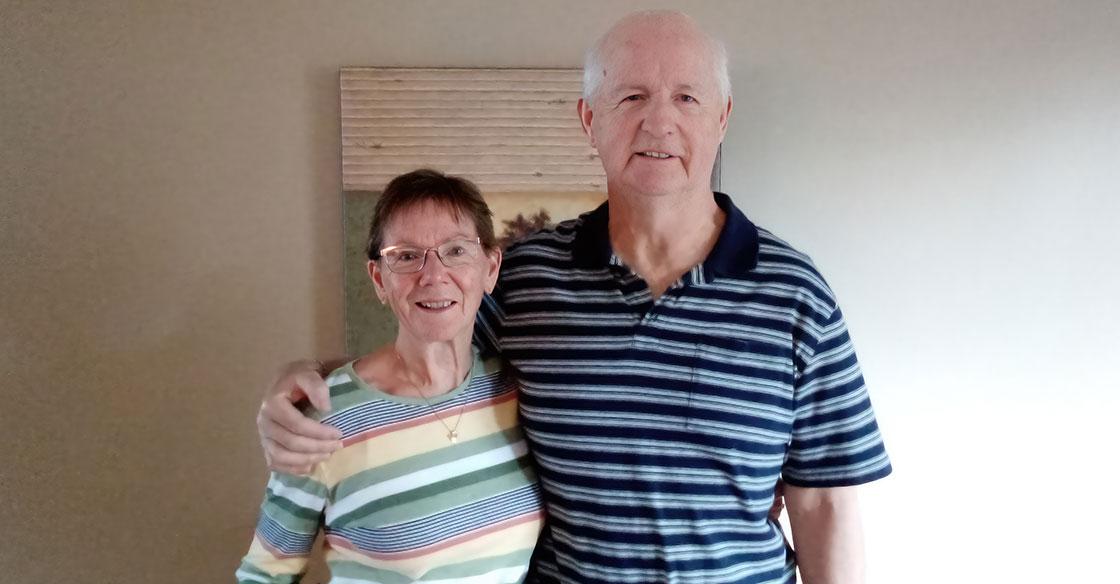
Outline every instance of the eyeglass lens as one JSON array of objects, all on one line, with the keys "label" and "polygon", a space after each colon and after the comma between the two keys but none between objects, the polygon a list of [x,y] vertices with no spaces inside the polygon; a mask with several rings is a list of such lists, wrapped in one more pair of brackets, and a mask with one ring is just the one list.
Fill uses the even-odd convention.
[{"label": "eyeglass lens", "polygon": [[435,248],[405,247],[395,247],[384,250],[384,255],[391,270],[400,273],[406,273],[420,271],[425,264],[428,251],[435,251],[438,258],[446,267],[455,267],[468,264],[476,258],[479,250],[479,245],[477,241],[465,240],[453,240],[444,243]]}]

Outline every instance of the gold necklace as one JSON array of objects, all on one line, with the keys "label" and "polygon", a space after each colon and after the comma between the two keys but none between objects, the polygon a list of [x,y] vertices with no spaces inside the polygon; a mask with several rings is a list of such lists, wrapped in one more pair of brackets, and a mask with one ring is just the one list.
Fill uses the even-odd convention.
[{"label": "gold necklace", "polygon": [[[448,426],[447,424],[439,414],[437,409],[432,405],[428,398],[417,384],[415,388],[420,395],[427,406],[447,431],[447,438],[451,444],[457,444],[458,440],[458,430],[465,407],[465,403],[460,405],[459,410],[454,427]],[[394,348],[394,353],[400,366],[404,369],[407,379],[407,367],[398,351]]]}]

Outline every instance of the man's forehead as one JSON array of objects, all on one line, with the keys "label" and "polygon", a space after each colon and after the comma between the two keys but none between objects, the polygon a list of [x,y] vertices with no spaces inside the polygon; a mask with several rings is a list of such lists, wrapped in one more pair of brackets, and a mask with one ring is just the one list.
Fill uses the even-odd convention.
[{"label": "man's forehead", "polygon": [[649,74],[675,77],[673,83],[679,85],[689,85],[695,88],[715,82],[714,67],[714,56],[709,46],[699,39],[691,38],[674,37],[665,39],[628,39],[610,46],[605,52],[603,63],[605,82],[616,84],[632,83]]},{"label": "man's forehead", "polygon": [[667,88],[674,92],[696,93],[707,91],[717,91],[718,85],[713,66],[702,62],[688,63],[648,63],[640,64],[629,62],[623,58],[606,63],[603,68],[603,88],[612,93],[636,90],[645,91],[661,88]]}]

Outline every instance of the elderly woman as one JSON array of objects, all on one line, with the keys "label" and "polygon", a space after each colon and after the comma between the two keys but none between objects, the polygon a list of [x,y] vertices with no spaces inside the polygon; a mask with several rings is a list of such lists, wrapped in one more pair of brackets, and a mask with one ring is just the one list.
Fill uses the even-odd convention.
[{"label": "elderly woman", "polygon": [[368,271],[379,299],[390,306],[399,322],[397,340],[334,371],[329,377],[331,411],[311,415],[342,432],[344,445],[306,477],[272,473],[252,546],[236,574],[240,582],[298,582],[320,525],[325,531],[327,561],[334,580],[350,583],[419,581],[498,583],[523,581],[543,520],[541,500],[527,450],[517,423],[516,387],[496,362],[481,360],[471,344],[475,315],[484,294],[494,289],[501,259],[488,209],[476,187],[467,180],[421,169],[396,178],[387,186],[373,213],[368,246]]}]

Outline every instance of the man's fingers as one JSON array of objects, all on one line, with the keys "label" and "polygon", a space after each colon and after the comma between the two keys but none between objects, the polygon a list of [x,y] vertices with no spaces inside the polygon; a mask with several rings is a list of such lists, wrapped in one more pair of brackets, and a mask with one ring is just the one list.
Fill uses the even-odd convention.
[{"label": "man's fingers", "polygon": [[299,375],[297,381],[297,385],[304,393],[313,406],[321,412],[327,412],[331,411],[329,388],[325,381],[316,373],[304,373]]},{"label": "man's fingers", "polygon": [[[263,437],[278,438],[269,432],[277,430],[274,426],[279,426],[282,430],[316,440],[337,442],[341,437],[341,433],[336,429],[322,424],[308,418],[283,396],[273,396],[264,401],[258,414],[258,426]],[[274,427],[266,427],[262,422],[271,422]]]},{"label": "man's fingers", "polygon": [[270,469],[291,474],[305,475],[310,473],[314,465],[326,459],[330,455],[324,454],[308,454],[296,453],[286,449],[274,441],[266,438],[262,440],[262,445],[266,455],[266,460]]},{"label": "man's fingers", "polygon": [[289,450],[297,454],[316,454],[333,452],[341,447],[339,434],[337,430],[304,417],[294,407],[295,416],[288,415],[285,417],[269,416],[262,407],[262,411],[258,416],[258,428],[262,439],[267,439],[277,443],[277,448]]},{"label": "man's fingers", "polygon": [[[281,446],[279,447],[298,454],[327,456],[341,447],[340,441],[334,438],[326,439],[309,438],[303,433],[293,432],[283,428],[276,428],[268,437]],[[316,423],[306,420],[310,423]]]},{"label": "man's fingers", "polygon": [[274,471],[292,475],[306,476],[310,474],[313,467],[309,466],[290,466],[270,465],[269,468]]}]

